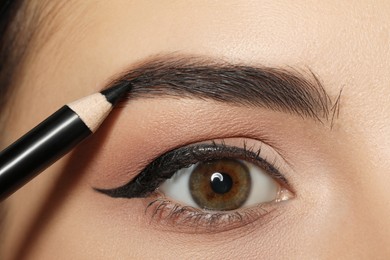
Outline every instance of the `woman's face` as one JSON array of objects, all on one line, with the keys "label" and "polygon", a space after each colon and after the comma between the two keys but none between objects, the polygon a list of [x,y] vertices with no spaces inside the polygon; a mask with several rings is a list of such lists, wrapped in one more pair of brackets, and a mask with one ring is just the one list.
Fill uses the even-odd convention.
[{"label": "woman's face", "polygon": [[[168,259],[285,258],[313,259],[320,258],[380,258],[390,255],[387,245],[390,240],[390,205],[388,201],[390,182],[390,50],[390,5],[384,1],[286,1],[96,1],[85,0],[50,4],[44,8],[43,22],[31,48],[24,70],[19,73],[20,86],[15,91],[9,106],[10,112],[3,138],[4,145],[10,143],[64,104],[101,90],[110,80],[152,59],[164,63],[167,56],[192,62],[190,57],[260,68],[281,68],[292,73],[296,71],[314,83],[310,70],[317,76],[329,96],[328,112],[318,115],[319,119],[282,109],[221,101],[190,95],[182,96],[159,95],[131,99],[113,112],[97,133],[12,196],[6,203],[6,216],[3,233],[2,251],[5,257],[41,259],[91,259],[164,258]],[[180,216],[180,209],[173,212],[175,203],[179,203],[179,209],[186,205],[179,196],[164,199],[170,205],[147,206],[154,198],[114,198],[98,192],[93,188],[116,188],[131,181],[152,161],[166,152],[196,143],[212,143],[237,147],[250,146],[269,164],[277,168],[288,182],[271,181],[269,185],[285,189],[293,194],[288,200],[279,202],[275,198],[261,206],[256,204],[228,212],[229,216],[245,216],[240,220],[220,217],[214,224],[211,216],[219,213],[201,211],[198,218]],[[287,79],[287,88],[294,92],[294,84]],[[177,184],[179,190],[188,190],[189,186]],[[234,86],[239,93],[237,86],[246,83],[244,79]],[[263,170],[261,174],[269,176],[271,171]]]}]

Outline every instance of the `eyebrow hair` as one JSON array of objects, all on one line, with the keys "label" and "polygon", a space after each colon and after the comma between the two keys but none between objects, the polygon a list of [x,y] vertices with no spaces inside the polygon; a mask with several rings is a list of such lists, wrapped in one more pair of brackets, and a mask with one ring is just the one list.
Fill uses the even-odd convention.
[{"label": "eyebrow hair", "polygon": [[158,56],[136,65],[116,79],[109,85],[128,83],[132,85],[128,98],[132,99],[139,98],[167,97],[188,98],[196,98],[246,106],[254,106],[294,114],[306,118],[310,118],[322,122],[331,116],[332,124],[336,108],[338,114],[338,106],[334,104],[316,75],[311,71],[304,73],[292,68],[277,68],[261,66],[251,66],[239,64],[233,64],[204,57],[186,56]]}]

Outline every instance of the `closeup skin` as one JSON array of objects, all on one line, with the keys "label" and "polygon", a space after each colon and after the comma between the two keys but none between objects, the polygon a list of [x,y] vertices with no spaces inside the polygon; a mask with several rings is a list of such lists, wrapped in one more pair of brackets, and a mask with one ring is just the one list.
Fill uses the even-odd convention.
[{"label": "closeup skin", "polygon": [[[197,99],[160,97],[152,99],[141,98],[132,100],[115,110],[95,135],[9,198],[4,204],[6,212],[0,252],[0,259],[176,259],[272,259],[384,259],[390,256],[390,205],[387,198],[390,185],[390,77],[390,3],[385,1],[281,1],[111,1],[73,0],[61,5],[42,29],[44,37],[36,39],[29,51],[24,68],[18,75],[18,86],[13,93],[8,108],[10,113],[2,135],[2,148],[11,143],[62,105],[100,90],[118,74],[153,56],[167,54],[200,56],[232,63],[312,71],[320,79],[334,103],[342,88],[339,111],[331,128],[329,122],[317,122],[286,113]],[[169,150],[200,141],[235,137],[242,137],[257,141],[267,141],[293,169],[283,172],[296,196],[289,201],[275,204],[275,212],[248,225],[221,232],[182,232],[176,228],[154,222],[145,210],[148,199],[115,199],[94,191],[93,187],[112,188],[127,183],[154,158]]]}]

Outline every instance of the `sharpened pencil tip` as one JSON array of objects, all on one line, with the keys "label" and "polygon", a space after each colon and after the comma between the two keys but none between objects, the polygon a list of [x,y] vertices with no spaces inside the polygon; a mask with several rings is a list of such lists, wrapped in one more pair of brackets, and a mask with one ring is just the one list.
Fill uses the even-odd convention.
[{"label": "sharpened pencil tip", "polygon": [[100,93],[103,94],[106,98],[108,102],[109,102],[114,106],[125,94],[131,90],[131,84],[127,82],[125,83],[119,84],[104,90]]}]

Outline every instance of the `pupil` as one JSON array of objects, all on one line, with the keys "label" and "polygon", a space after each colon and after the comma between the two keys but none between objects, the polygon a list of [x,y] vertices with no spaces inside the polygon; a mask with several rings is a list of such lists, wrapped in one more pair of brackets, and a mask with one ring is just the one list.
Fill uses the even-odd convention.
[{"label": "pupil", "polygon": [[215,193],[222,194],[226,193],[230,191],[233,185],[233,183],[232,179],[228,174],[216,172],[217,173],[213,173],[210,179],[210,183],[211,187]]}]

